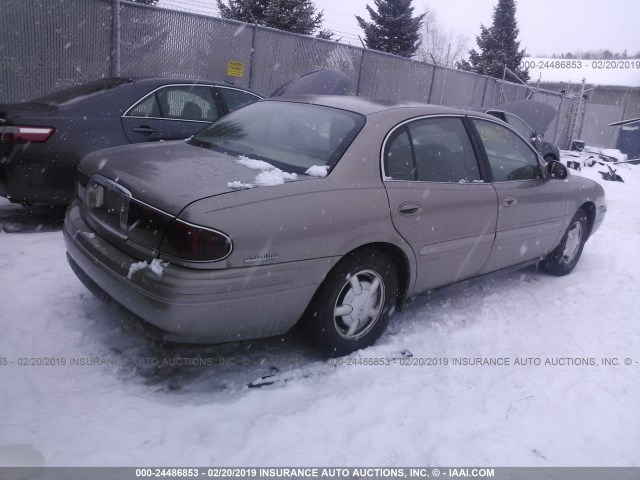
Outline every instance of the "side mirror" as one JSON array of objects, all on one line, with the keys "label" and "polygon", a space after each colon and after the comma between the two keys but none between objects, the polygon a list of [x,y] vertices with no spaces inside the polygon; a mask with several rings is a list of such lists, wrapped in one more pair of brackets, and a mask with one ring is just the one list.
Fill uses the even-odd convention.
[{"label": "side mirror", "polygon": [[567,168],[561,163],[557,161],[553,160],[547,163],[545,169],[548,178],[558,179],[562,180],[567,178],[568,174]]}]

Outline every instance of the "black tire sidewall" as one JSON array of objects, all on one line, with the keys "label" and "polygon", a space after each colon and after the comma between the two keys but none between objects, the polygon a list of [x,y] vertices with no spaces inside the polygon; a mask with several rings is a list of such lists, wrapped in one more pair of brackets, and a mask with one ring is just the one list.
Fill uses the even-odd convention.
[{"label": "black tire sidewall", "polygon": [[[542,265],[543,269],[549,273],[560,276],[568,274],[572,272],[581,257],[582,252],[588,236],[588,219],[586,213],[581,209],[573,217],[558,247],[543,261]],[[582,233],[578,250],[571,262],[567,263],[563,261],[563,255],[569,232],[576,222],[580,222],[582,227]]]},{"label": "black tire sidewall", "polygon": [[[398,295],[398,279],[396,267],[388,255],[373,249],[366,249],[351,254],[344,258],[329,274],[316,294],[306,314],[307,331],[311,341],[323,354],[329,357],[336,357],[346,355],[354,351],[370,346],[382,335],[388,324],[391,316],[395,311]],[[338,334],[335,328],[333,312],[336,301],[348,278],[363,270],[372,270],[379,274],[384,286],[384,302],[382,312],[373,326],[366,334],[355,340],[349,340],[342,337]]]}]

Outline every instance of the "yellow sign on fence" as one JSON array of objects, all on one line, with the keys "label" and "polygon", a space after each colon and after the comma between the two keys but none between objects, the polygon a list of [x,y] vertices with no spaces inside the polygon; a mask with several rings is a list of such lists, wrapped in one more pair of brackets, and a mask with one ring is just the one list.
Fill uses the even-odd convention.
[{"label": "yellow sign on fence", "polygon": [[229,61],[228,64],[228,70],[227,72],[228,76],[237,77],[243,77],[244,75],[244,64],[240,62],[236,61]]}]

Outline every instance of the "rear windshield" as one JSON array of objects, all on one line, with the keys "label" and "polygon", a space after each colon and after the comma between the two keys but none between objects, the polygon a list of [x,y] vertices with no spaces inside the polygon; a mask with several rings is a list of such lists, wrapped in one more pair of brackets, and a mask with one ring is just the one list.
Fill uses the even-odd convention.
[{"label": "rear windshield", "polygon": [[73,105],[106,91],[123,85],[133,83],[131,80],[118,78],[109,78],[89,82],[84,84],[72,87],[35,99],[31,103],[40,104],[57,107]]},{"label": "rear windshield", "polygon": [[365,123],[364,117],[355,113],[327,107],[290,102],[264,101],[246,106],[217,121],[194,136],[189,143],[236,156],[244,156],[265,161],[285,171],[302,174],[312,166],[334,166]]}]

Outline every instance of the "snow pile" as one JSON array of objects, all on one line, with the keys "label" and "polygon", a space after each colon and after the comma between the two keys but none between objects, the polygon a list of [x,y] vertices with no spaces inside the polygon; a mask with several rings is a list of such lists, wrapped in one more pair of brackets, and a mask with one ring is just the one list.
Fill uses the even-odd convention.
[{"label": "snow pile", "polygon": [[246,156],[240,155],[237,161],[240,164],[255,170],[261,170],[261,172],[255,177],[254,184],[243,183],[238,181],[230,182],[226,185],[230,188],[241,189],[251,188],[256,185],[261,186],[274,186],[283,184],[287,180],[293,180],[297,179],[297,174],[285,172],[278,168],[266,162],[260,160],[252,159]]},{"label": "snow pile", "polygon": [[593,167],[602,170],[607,170],[607,165],[613,169],[624,168],[630,168],[629,164],[616,162],[625,162],[628,156],[617,149],[603,149],[596,147],[586,146],[581,152],[568,150],[560,150],[560,161],[566,166],[570,168],[570,172],[575,172],[575,170],[580,170],[586,167]]},{"label": "snow pile", "polygon": [[234,181],[232,182],[228,182],[227,185],[228,188],[239,189],[250,189],[256,186],[250,183],[245,183],[238,181]]},{"label": "snow pile", "polygon": [[132,276],[137,272],[149,268],[156,276],[162,277],[164,268],[170,264],[168,262],[164,262],[158,259],[153,259],[150,263],[143,261],[131,264],[129,270],[127,277],[128,279],[132,279]]},{"label": "snow pile", "polygon": [[305,174],[310,176],[319,177],[325,177],[327,176],[329,167],[325,165],[321,166],[315,165],[306,170]]},{"label": "snow pile", "polygon": [[616,149],[608,149],[596,147],[585,146],[583,153],[599,154],[610,157],[614,158],[618,161],[625,161],[628,159],[626,154],[623,154],[620,150]]},{"label": "snow pile", "polygon": [[153,259],[150,264],[149,267],[152,272],[153,273],[157,276],[162,277],[163,273],[163,269],[169,265],[169,262],[164,262],[158,259]]},{"label": "snow pile", "polygon": [[128,273],[127,278],[131,280],[133,275],[137,272],[145,269],[149,266],[148,262],[144,261],[143,261],[131,264]]},{"label": "snow pile", "polygon": [[288,173],[276,168],[264,171],[257,175],[255,179],[255,184],[262,186],[274,186],[282,184],[287,180],[295,180],[298,176],[294,173]]},{"label": "snow pile", "polygon": [[247,167],[256,170],[271,170],[277,168],[272,165],[266,162],[260,160],[252,159],[245,156],[241,155],[238,158],[240,159],[236,162]]}]

